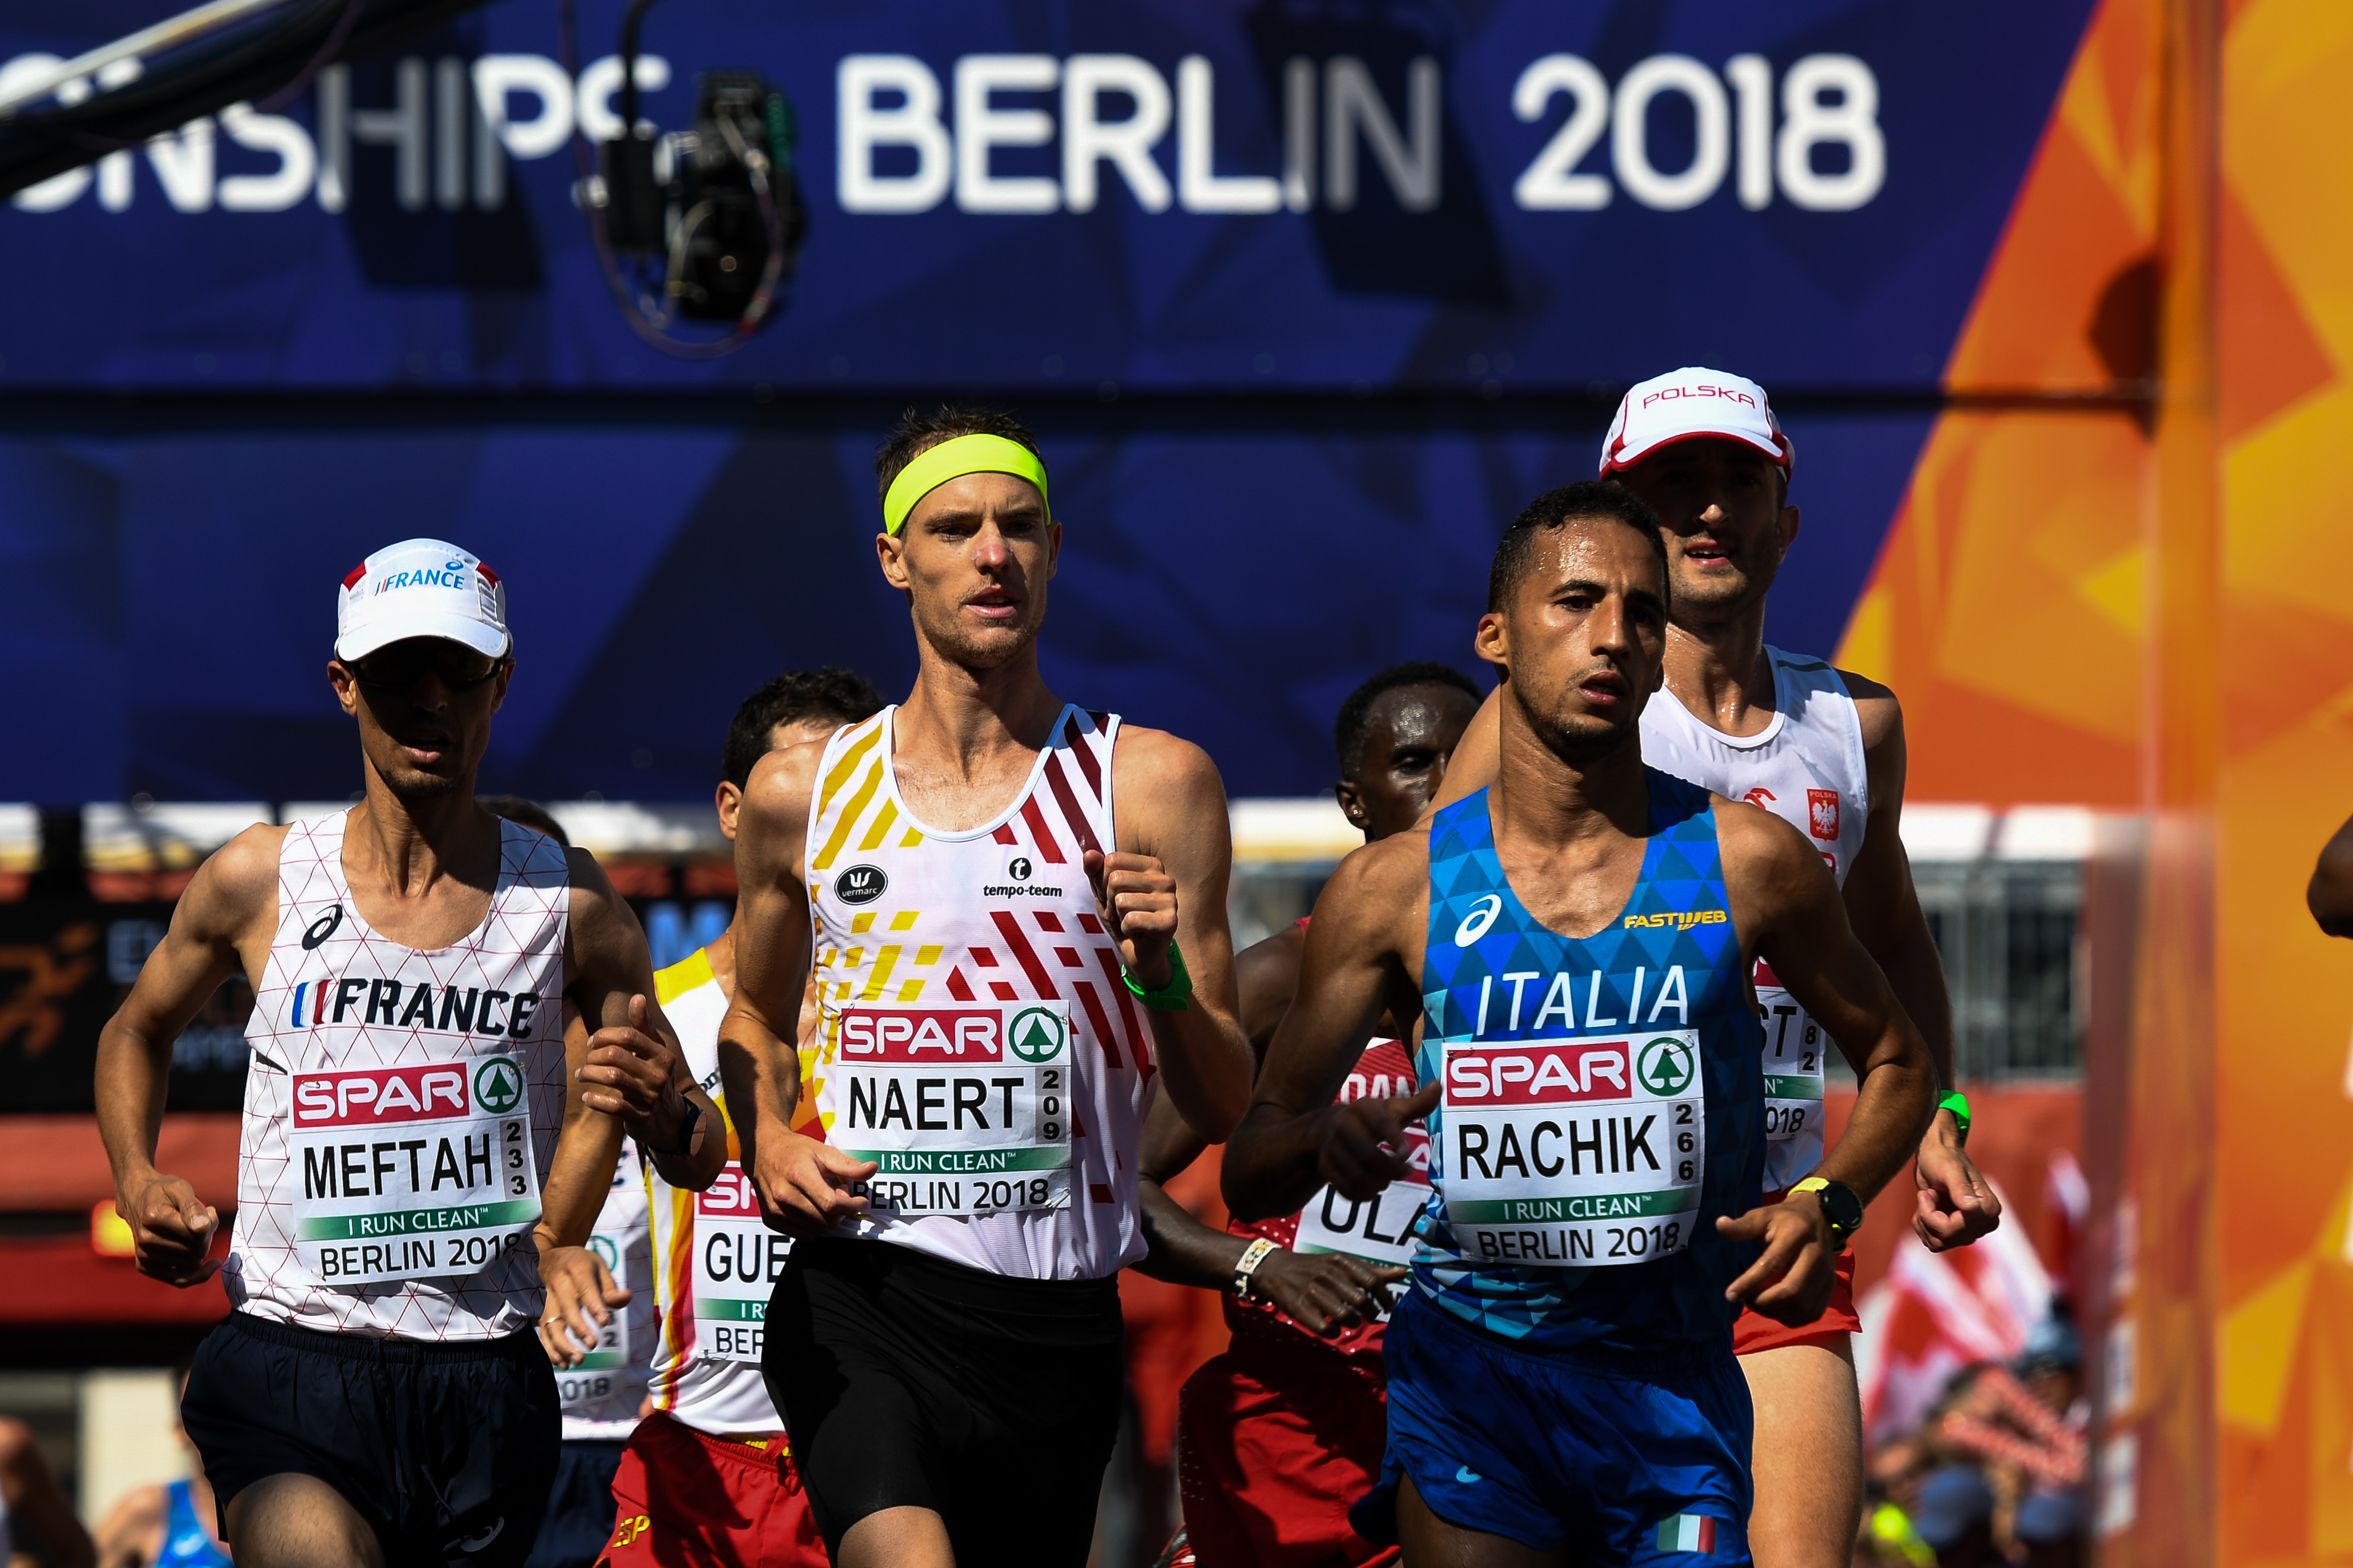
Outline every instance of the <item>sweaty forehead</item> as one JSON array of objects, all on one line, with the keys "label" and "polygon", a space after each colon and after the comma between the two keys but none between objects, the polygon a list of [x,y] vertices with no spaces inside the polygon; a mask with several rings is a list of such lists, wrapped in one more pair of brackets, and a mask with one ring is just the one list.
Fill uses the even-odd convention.
[{"label": "sweaty forehead", "polygon": [[1456,687],[1425,684],[1391,689],[1377,699],[1368,714],[1368,738],[1386,734],[1392,748],[1413,746],[1451,747],[1477,710],[1477,700]]}]

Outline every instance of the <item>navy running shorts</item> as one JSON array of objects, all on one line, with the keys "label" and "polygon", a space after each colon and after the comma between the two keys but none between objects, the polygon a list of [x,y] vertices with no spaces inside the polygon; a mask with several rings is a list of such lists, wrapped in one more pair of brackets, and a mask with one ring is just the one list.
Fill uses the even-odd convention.
[{"label": "navy running shorts", "polygon": [[532,1549],[557,1469],[561,1424],[557,1390],[545,1352],[531,1331],[497,1340],[434,1343],[322,1332],[236,1311],[209,1333],[195,1353],[182,1403],[183,1425],[200,1452],[225,1523],[229,1502],[244,1489],[276,1474],[307,1474],[334,1488],[374,1530],[388,1561],[504,1568],[522,1563]]},{"label": "navy running shorts", "polygon": [[1674,1564],[1681,1568],[1746,1568],[1752,1414],[1747,1386],[1727,1343],[1672,1358],[1588,1352],[1567,1356],[1514,1345],[1456,1321],[1418,1294],[1408,1293],[1395,1312],[1384,1342],[1388,1377],[1388,1438],[1381,1479],[1350,1518],[1369,1541],[1394,1542],[1396,1489],[1406,1475],[1432,1513],[1461,1528],[1504,1536],[1539,1551],[1567,1549],[1572,1561],[1599,1565]]}]

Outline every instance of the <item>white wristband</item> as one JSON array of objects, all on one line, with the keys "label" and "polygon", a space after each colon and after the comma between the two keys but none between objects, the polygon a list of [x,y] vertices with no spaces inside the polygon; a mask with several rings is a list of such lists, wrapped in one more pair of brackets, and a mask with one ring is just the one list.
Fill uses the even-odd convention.
[{"label": "white wristband", "polygon": [[1262,1237],[1252,1241],[1239,1259],[1233,1269],[1233,1290],[1238,1299],[1248,1299],[1251,1292],[1254,1273],[1267,1257],[1278,1249],[1276,1243]]}]

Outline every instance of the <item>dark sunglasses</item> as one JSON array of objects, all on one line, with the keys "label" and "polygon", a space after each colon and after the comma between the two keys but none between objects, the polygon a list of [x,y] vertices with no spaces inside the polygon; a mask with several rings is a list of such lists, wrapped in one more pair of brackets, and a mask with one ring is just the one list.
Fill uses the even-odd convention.
[{"label": "dark sunglasses", "polygon": [[363,684],[384,689],[405,689],[412,687],[428,668],[447,689],[454,692],[470,689],[491,679],[504,662],[504,658],[487,655],[464,644],[440,638],[420,638],[391,645],[343,663]]}]

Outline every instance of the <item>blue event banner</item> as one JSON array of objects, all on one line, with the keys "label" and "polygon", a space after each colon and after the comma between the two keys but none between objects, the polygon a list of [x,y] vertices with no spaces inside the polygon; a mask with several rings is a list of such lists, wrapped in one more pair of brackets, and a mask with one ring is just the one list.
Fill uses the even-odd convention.
[{"label": "blue event banner", "polygon": [[[667,359],[636,339],[609,296],[579,203],[581,153],[618,130],[616,0],[584,2],[568,51],[554,0],[499,0],[376,56],[330,68],[275,114],[239,104],[22,192],[0,214],[0,275],[21,303],[0,351],[0,388],[655,389],[763,386],[800,393],[967,385],[1018,390],[1587,392],[1688,362],[1725,364],[1783,388],[1919,392],[1935,387],[2084,25],[2089,0],[1989,0],[1968,7],[1862,0],[1442,3],[1439,0],[889,0],[778,8],[670,0],[649,11],[638,70],[644,119],[667,133],[691,125],[702,70],[756,68],[792,100],[809,228],[784,314],[741,353],[702,364]],[[0,87],[157,18],[153,0],[94,0],[16,14],[0,27]]]}]

